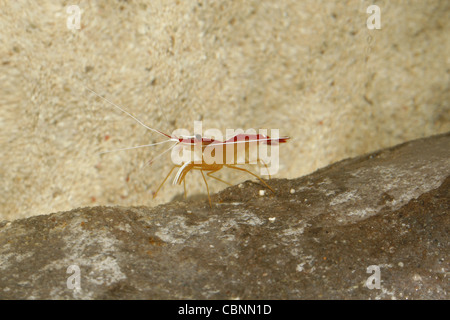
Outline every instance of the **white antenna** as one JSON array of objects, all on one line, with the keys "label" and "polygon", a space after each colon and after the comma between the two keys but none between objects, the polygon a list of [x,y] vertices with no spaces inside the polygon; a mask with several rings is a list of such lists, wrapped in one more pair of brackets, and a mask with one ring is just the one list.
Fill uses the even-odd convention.
[{"label": "white antenna", "polygon": [[172,137],[160,131],[147,126],[142,122],[130,113],[120,107],[116,104],[107,99],[91,89],[85,86],[84,86],[86,89],[93,93],[97,96],[109,103],[113,106],[127,115],[133,119],[141,125],[146,128],[161,135],[165,136],[173,140],[174,141],[178,141],[178,139]]}]

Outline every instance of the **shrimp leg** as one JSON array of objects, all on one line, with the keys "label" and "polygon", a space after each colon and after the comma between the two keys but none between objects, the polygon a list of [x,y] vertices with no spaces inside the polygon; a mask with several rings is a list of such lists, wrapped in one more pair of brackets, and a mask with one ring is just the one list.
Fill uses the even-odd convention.
[{"label": "shrimp leg", "polygon": [[210,196],[209,189],[206,179],[203,173],[203,170],[200,170],[201,173],[207,189],[209,203],[211,208],[212,208],[212,204]]},{"label": "shrimp leg", "polygon": [[214,170],[207,173],[208,176],[231,186],[232,186],[234,185],[217,177],[212,175],[214,173],[220,170],[221,168]]},{"label": "shrimp leg", "polygon": [[274,193],[276,192],[260,177],[254,173],[244,168],[237,167],[232,165],[225,164],[225,166],[230,168],[233,169],[240,170],[248,173],[256,177],[257,178],[267,187]]},{"label": "shrimp leg", "polygon": [[156,191],[153,195],[153,198],[155,198],[157,194],[168,178],[176,167],[179,167],[177,166],[173,166],[171,170],[170,170],[168,174],[165,178],[164,180],[160,185]]},{"label": "shrimp leg", "polygon": [[266,163],[261,159],[258,159],[258,161],[262,163],[265,167],[269,177],[270,180],[271,178],[271,176]]}]

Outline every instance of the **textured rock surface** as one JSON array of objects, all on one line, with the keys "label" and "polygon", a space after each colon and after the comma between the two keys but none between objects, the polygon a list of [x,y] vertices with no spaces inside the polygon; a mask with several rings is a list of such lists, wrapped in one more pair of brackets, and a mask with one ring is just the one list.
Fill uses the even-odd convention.
[{"label": "textured rock surface", "polygon": [[[260,196],[261,185],[248,181],[213,196],[214,208],[210,209],[205,199],[185,202],[172,202],[155,208],[139,207],[92,207],[0,223],[0,298],[66,298],[70,299],[135,298],[155,299],[166,298],[314,299],[319,298],[369,299],[448,298],[449,236],[450,134],[414,141],[368,155],[339,162],[307,176],[292,180],[270,180],[277,194]],[[67,267],[77,265],[80,269],[81,289],[67,289]],[[371,264],[380,267],[381,289],[368,289],[365,282],[372,274],[366,270]]]}]

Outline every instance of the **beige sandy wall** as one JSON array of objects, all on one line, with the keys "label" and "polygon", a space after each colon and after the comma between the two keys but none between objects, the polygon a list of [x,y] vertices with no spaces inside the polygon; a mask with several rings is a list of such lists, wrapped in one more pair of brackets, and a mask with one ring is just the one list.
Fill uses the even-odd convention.
[{"label": "beige sandy wall", "polygon": [[[150,132],[86,90],[85,84],[125,108],[148,125],[170,133],[176,128],[193,129],[193,120],[203,120],[203,128],[280,129],[281,134],[292,136],[292,140],[280,149],[280,170],[276,177],[296,177],[346,157],[354,156],[409,140],[449,130],[449,43],[450,5],[449,1],[297,1],[170,1],[142,1],[2,1],[0,15],[0,142],[1,152],[0,219],[11,219],[92,205],[154,205],[171,199],[184,189],[166,184],[156,201],[150,197],[171,167],[170,155],[166,154],[149,167],[139,170],[144,163],[164,150],[166,146],[100,155],[101,151],[165,140]],[[77,3],[81,10],[81,30],[70,31],[66,26],[66,7]],[[381,9],[381,30],[368,30],[366,7],[376,3]],[[188,187],[190,195],[205,192],[200,173],[189,174]],[[248,176],[221,172],[221,176],[235,183],[245,180]],[[223,186],[210,181],[212,190],[220,190]]]}]

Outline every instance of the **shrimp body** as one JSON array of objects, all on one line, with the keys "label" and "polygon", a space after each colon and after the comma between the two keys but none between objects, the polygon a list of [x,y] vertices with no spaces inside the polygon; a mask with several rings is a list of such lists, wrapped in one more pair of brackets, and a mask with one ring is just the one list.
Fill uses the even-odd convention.
[{"label": "shrimp body", "polygon": [[[201,151],[202,149],[201,161],[195,161],[193,160],[187,161],[182,165],[174,166],[169,173],[169,176],[175,167],[179,168],[173,182],[174,185],[184,183],[187,173],[192,170],[200,170],[206,186],[207,187],[209,203],[212,206],[208,185],[203,172],[206,172],[208,176],[225,183],[231,184],[211,175],[225,167],[246,172],[256,177],[267,187],[273,192],[274,191],[262,178],[248,170],[237,166],[243,164],[251,164],[250,158],[255,156],[255,152],[252,153],[252,148],[259,147],[260,144],[273,145],[277,145],[281,143],[286,143],[289,137],[272,138],[261,134],[251,135],[243,134],[239,134],[223,142],[206,138],[202,138],[195,141],[191,141],[191,151],[195,151],[195,146],[201,143]],[[267,168],[266,164],[258,157],[256,157],[256,163],[261,163]],[[163,185],[167,178],[167,176],[161,186]],[[241,152],[239,152],[238,148],[241,148]]]}]

